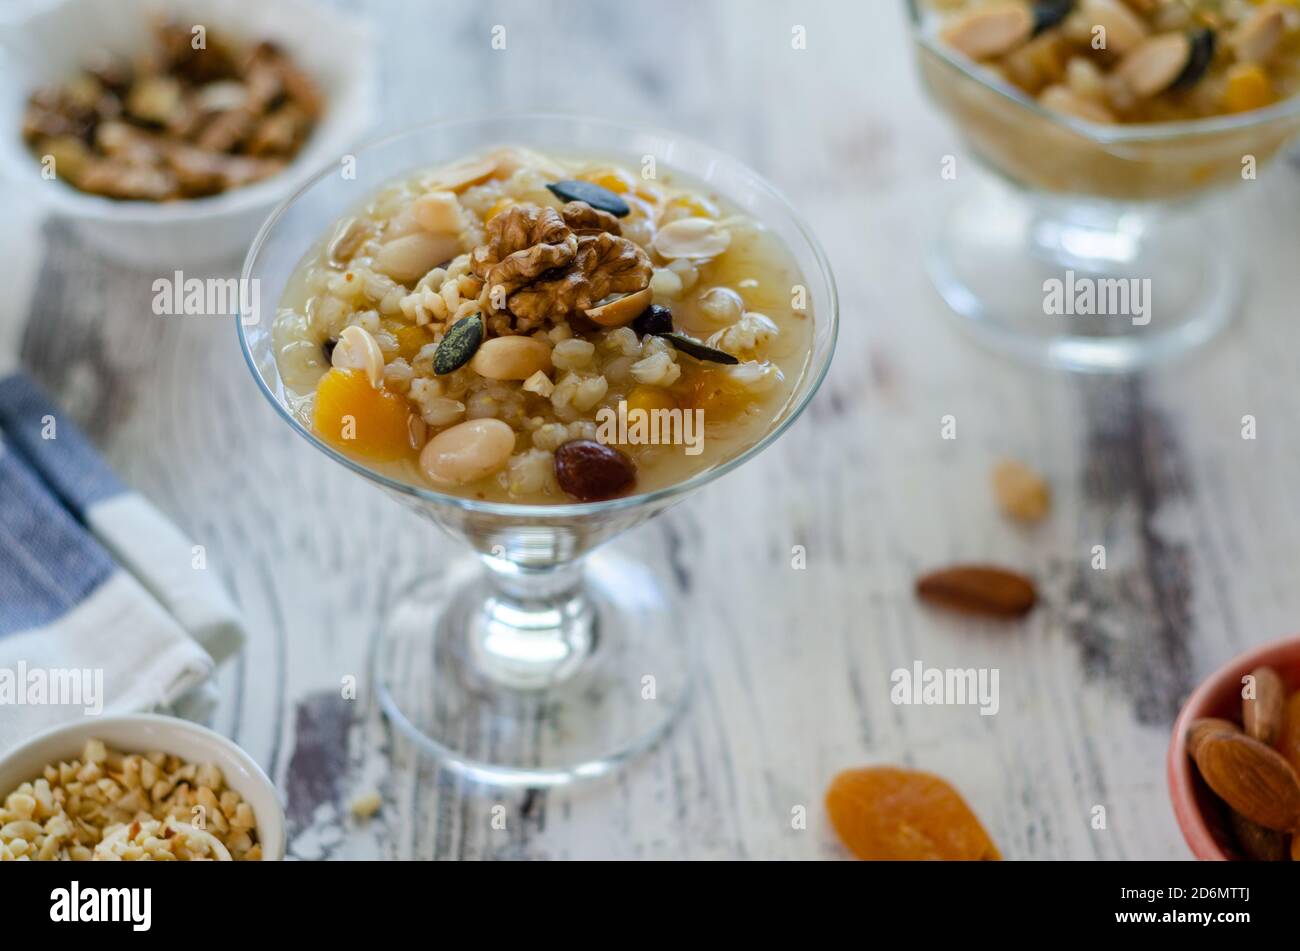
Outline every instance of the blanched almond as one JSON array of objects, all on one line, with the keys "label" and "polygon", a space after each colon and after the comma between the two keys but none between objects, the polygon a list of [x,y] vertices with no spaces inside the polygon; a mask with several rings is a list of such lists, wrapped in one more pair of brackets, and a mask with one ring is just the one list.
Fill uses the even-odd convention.
[{"label": "blanched almond", "polygon": [[653,291],[648,287],[640,291],[635,292],[586,311],[586,316],[596,323],[604,327],[614,328],[624,326],[630,323],[653,303]]},{"label": "blanched almond", "polygon": [[464,225],[464,215],[458,199],[454,193],[449,191],[432,191],[417,197],[412,204],[413,213],[416,221],[424,230],[434,233],[443,233],[458,234]]},{"label": "blanched almond", "polygon": [[1151,37],[1129,52],[1111,74],[1129,91],[1142,98],[1153,96],[1167,89],[1179,78],[1190,59],[1192,48],[1191,39],[1183,32],[1170,32]]},{"label": "blanched almond", "polygon": [[1104,31],[1104,49],[1118,55],[1123,55],[1138,45],[1149,34],[1145,22],[1121,0],[1084,0],[1081,6],[1081,15],[1091,30],[1099,25]]},{"label": "blanched almond", "polygon": [[460,251],[460,242],[454,235],[434,235],[424,231],[393,239],[382,246],[375,257],[375,268],[398,282],[409,285],[417,281],[435,266],[456,256]]},{"label": "blanched almond", "polygon": [[702,260],[716,257],[726,251],[730,244],[731,236],[729,231],[711,219],[696,217],[677,219],[660,228],[653,240],[653,248],[665,259],[689,259]]},{"label": "blanched almond", "polygon": [[941,40],[972,59],[981,60],[999,56],[1012,50],[1029,40],[1034,31],[1034,17],[1030,4],[1023,2],[1011,2],[983,6],[958,17],[941,31]]},{"label": "blanched almond", "polygon": [[1259,8],[1228,37],[1228,45],[1232,47],[1240,61],[1262,63],[1267,62],[1274,54],[1283,36],[1285,20],[1285,14],[1279,6],[1267,5]]},{"label": "blanched almond", "polygon": [[434,485],[445,486],[462,485],[479,479],[498,471],[506,465],[515,447],[515,433],[506,422],[492,418],[481,418],[463,422],[443,431],[431,439],[421,452],[420,465],[424,473]]},{"label": "blanched almond", "polygon": [[1047,108],[1060,113],[1093,122],[1105,124],[1116,122],[1114,114],[1104,106],[1097,102],[1078,95],[1066,86],[1057,84],[1048,87],[1039,94],[1039,102]]},{"label": "blanched almond", "polygon": [[331,355],[332,366],[343,369],[358,369],[364,371],[372,386],[378,388],[381,384],[384,366],[384,359],[381,349],[371,334],[361,327],[353,325],[343,329]]},{"label": "blanched almond", "polygon": [[527,380],[537,372],[551,368],[551,347],[545,342],[535,338],[515,335],[489,339],[481,345],[470,363],[470,367],[481,376],[495,380]]},{"label": "blanched almond", "polygon": [[435,170],[423,179],[422,184],[430,190],[439,190],[458,193],[470,187],[481,183],[491,177],[497,169],[497,160],[491,156],[457,163]]},{"label": "blanched almond", "polygon": [[1002,460],[993,468],[992,483],[999,505],[1006,514],[1021,521],[1032,522],[1040,520],[1048,514],[1051,506],[1050,489],[1045,479],[1031,468],[1016,460]]}]

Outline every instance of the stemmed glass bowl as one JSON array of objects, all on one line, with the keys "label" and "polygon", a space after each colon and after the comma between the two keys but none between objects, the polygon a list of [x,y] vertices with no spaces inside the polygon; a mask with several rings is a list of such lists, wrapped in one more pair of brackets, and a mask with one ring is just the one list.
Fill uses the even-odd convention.
[{"label": "stemmed glass bowl", "polygon": [[[289,426],[330,457],[470,545],[477,557],[436,567],[392,598],[372,661],[379,700],[392,723],[444,763],[481,781],[505,785],[548,786],[605,773],[657,740],[682,710],[691,691],[693,638],[704,634],[685,619],[662,564],[594,550],[760,453],[794,422],[813,396],[828,369],[837,333],[837,292],[824,254],[804,223],[775,189],[737,160],[676,134],[587,118],[534,114],[435,121],[379,141],[317,175],[269,217],[249,251],[241,276],[249,304],[240,314],[240,346],[261,390]],[[657,167],[680,171],[725,197],[783,241],[802,273],[814,327],[812,347],[792,396],[760,440],[728,460],[668,488],[598,503],[529,505],[490,502],[446,494],[384,476],[322,442],[292,410],[273,356],[271,326],[289,278],[336,221],[385,184],[420,170],[505,145],[517,145],[563,154],[622,160],[635,168],[652,155]]]},{"label": "stemmed glass bowl", "polygon": [[[971,152],[991,174],[970,186],[961,171],[943,185],[959,189],[959,199],[949,203],[929,252],[928,267],[937,289],[965,326],[986,343],[1031,362],[1080,371],[1129,371],[1180,353],[1209,339],[1229,321],[1237,304],[1240,279],[1230,243],[1216,234],[1201,205],[1206,196],[1247,183],[1300,131],[1300,96],[1242,114],[1194,120],[1141,124],[1099,124],[1052,111],[938,40],[925,0],[906,0],[917,64],[927,92],[957,126]],[[1146,295],[1141,308],[1130,305],[1121,313],[1061,313],[1047,300],[1047,287],[1067,293],[1081,278],[1113,300],[1132,290]]]}]

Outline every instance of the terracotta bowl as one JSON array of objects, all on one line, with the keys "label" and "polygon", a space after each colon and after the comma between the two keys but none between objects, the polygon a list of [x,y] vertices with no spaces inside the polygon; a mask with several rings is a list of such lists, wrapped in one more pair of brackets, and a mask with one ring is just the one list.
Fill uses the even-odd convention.
[{"label": "terracotta bowl", "polygon": [[1167,781],[1177,823],[1193,854],[1200,860],[1231,861],[1244,860],[1229,831],[1224,807],[1200,777],[1186,750],[1186,733],[1191,722],[1201,717],[1221,717],[1241,723],[1241,678],[1257,667],[1270,666],[1277,670],[1289,690],[1300,689],[1300,638],[1292,637],[1255,648],[1234,658],[1202,682],[1185,703],[1175,723],[1167,757]]}]

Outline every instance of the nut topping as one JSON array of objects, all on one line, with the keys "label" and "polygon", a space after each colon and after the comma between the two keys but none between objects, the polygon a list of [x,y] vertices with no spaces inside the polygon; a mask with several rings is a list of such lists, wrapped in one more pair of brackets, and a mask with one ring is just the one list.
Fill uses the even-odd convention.
[{"label": "nut topping", "polygon": [[[484,280],[491,329],[497,334],[526,333],[544,324],[596,306],[602,299],[613,294],[631,294],[648,287],[652,268],[647,254],[637,244],[607,231],[577,235],[556,210],[523,203],[503,211],[488,223],[487,243],[473,250],[470,261],[472,273]],[[598,210],[569,209],[574,221],[601,221]]]},{"label": "nut topping", "polygon": [[664,226],[657,232],[653,242],[654,249],[665,259],[708,259],[716,257],[726,251],[730,244],[730,232],[711,219],[694,217],[679,219]]}]

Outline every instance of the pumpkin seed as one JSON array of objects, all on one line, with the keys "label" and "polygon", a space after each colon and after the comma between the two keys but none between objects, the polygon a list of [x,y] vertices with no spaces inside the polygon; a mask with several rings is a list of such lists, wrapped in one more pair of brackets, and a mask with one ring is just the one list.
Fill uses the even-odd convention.
[{"label": "pumpkin seed", "polygon": [[740,362],[738,358],[724,351],[716,349],[686,335],[674,331],[658,335],[668,341],[679,351],[700,360],[727,365],[734,365]]},{"label": "pumpkin seed", "polygon": [[473,314],[454,323],[438,346],[434,356],[433,367],[436,375],[447,375],[467,364],[475,354],[483,340],[484,330],[481,314]]},{"label": "pumpkin seed", "polygon": [[1188,60],[1183,70],[1169,88],[1175,90],[1188,88],[1198,82],[1206,73],[1213,60],[1216,47],[1216,35],[1212,29],[1202,29],[1190,35],[1190,50]]},{"label": "pumpkin seed", "polygon": [[551,192],[563,201],[582,201],[596,209],[605,211],[618,217],[626,217],[630,212],[630,208],[626,202],[615,193],[594,183],[577,180],[564,180],[546,185]]}]

